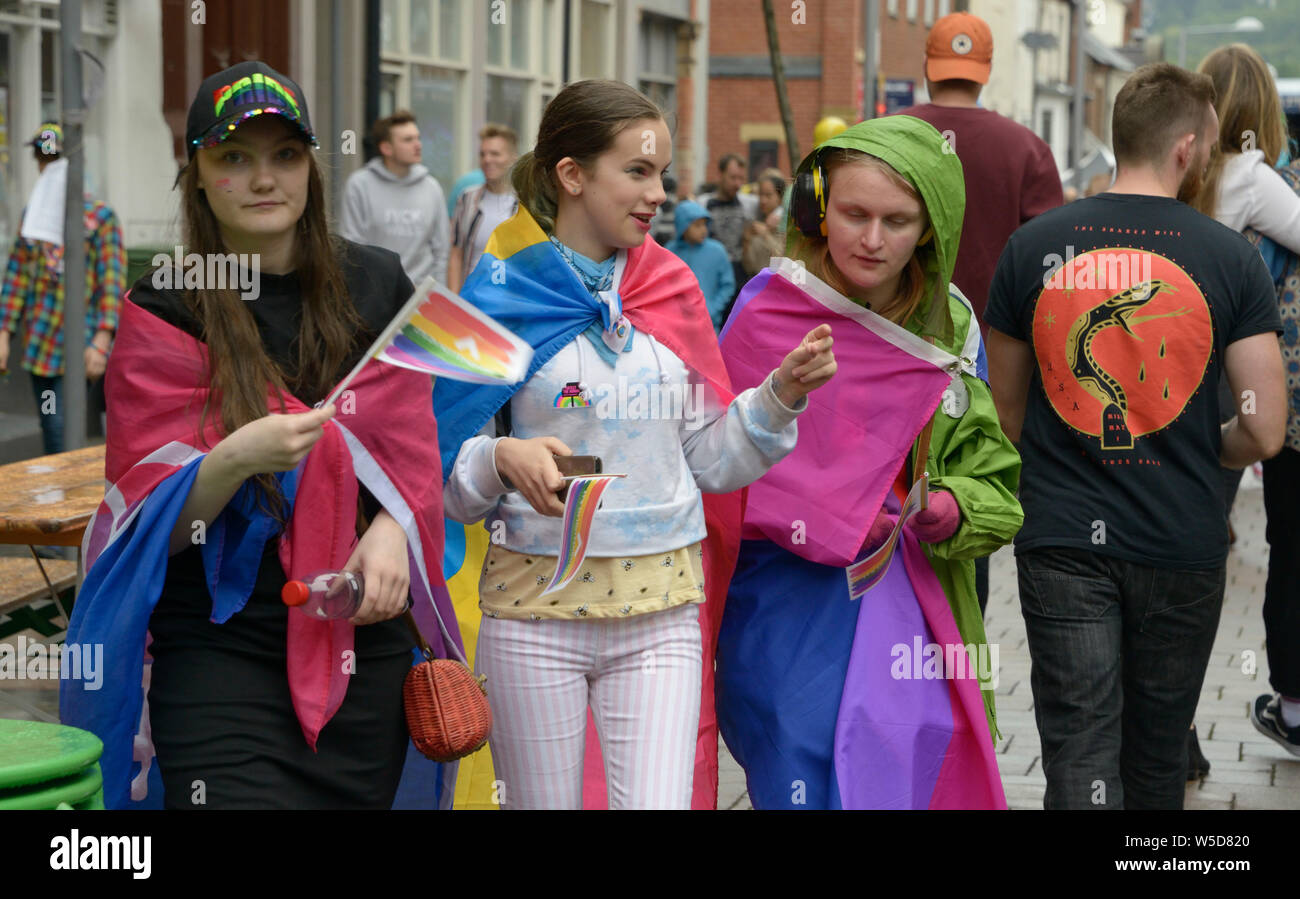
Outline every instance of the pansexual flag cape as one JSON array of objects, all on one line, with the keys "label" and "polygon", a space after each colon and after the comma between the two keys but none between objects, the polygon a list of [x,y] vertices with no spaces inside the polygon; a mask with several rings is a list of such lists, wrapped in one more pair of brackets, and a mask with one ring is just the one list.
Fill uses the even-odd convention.
[{"label": "pansexual flag cape", "polygon": [[[530,377],[581,332],[612,315],[606,305],[593,298],[522,204],[515,215],[494,230],[480,261],[461,290],[462,296],[532,347],[534,354],[526,377]],[[618,253],[616,293],[623,313],[636,329],[653,336],[707,382],[724,408],[734,398],[698,282],[682,261],[648,237],[640,246]],[[717,792],[717,729],[713,703],[713,649],[727,589],[739,545],[743,492],[703,496],[708,535],[704,542],[704,567],[707,599],[700,616],[704,655],[703,686],[693,800],[693,808],[715,808]],[[481,430],[522,385],[477,385],[440,379],[435,382],[434,401],[445,480],[463,441]],[[589,715],[584,805],[602,808],[607,802],[594,729]]]},{"label": "pansexual flag cape", "polygon": [[[890,489],[903,472],[914,443],[956,374],[974,375],[979,333],[973,313],[958,357],[854,304],[789,260],[778,259],[744,288],[722,336],[723,357],[736,387],[758,383],[784,354],[790,335],[802,335],[823,321],[831,324],[838,367],[836,377],[810,397],[795,450],[749,489],[742,548],[718,642],[718,719],[729,748],[746,770],[751,800],[762,808],[1005,808],[976,660],[966,659],[964,646],[983,643],[982,634],[965,641],[931,561],[905,525],[896,558],[878,583],[858,601],[851,601],[844,567],[865,556],[861,544],[882,505],[897,515],[900,501]],[[895,647],[932,646],[949,647],[959,678],[902,665]],[[955,291],[949,302],[965,303]]]},{"label": "pansexual flag cape", "polygon": [[[94,733],[102,739],[106,806],[119,809],[144,798],[151,749],[143,691],[148,623],[165,581],[170,536],[205,454],[221,437],[210,417],[200,429],[198,415],[208,397],[205,345],[127,299],[107,377],[110,396],[105,499],[88,525],[83,546],[88,571],[69,626],[68,641],[105,644],[106,674],[100,691],[88,691],[78,680],[61,682],[61,720]],[[441,655],[461,656],[454,615],[441,573],[442,532],[441,491],[427,376],[388,366],[368,366],[354,382],[356,413],[336,415],[299,468],[278,477],[292,512],[278,549],[287,577],[299,578],[314,570],[342,568],[354,547],[358,483],[364,484],[407,532],[414,615],[432,648]],[[353,626],[345,621],[320,621],[289,614],[286,674],[304,739],[312,746],[345,697],[348,676],[337,660],[353,647]],[[239,612],[251,594],[265,543],[276,524],[258,509],[247,482],[208,529],[201,551],[213,604],[212,620],[220,625]],[[441,786],[444,795],[426,798],[426,805],[449,806],[455,772],[440,770],[423,779]],[[308,411],[295,397],[285,397],[285,413]],[[279,398],[268,393],[269,408],[280,412]]]}]

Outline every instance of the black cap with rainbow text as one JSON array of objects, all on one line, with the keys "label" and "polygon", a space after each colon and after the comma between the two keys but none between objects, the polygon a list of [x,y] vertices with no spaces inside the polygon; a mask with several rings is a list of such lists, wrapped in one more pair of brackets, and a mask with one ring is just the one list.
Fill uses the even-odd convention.
[{"label": "black cap with rainbow text", "polygon": [[212,146],[227,139],[241,123],[251,117],[262,114],[276,114],[295,124],[314,147],[319,145],[311,128],[306,100],[300,87],[293,81],[259,60],[236,64],[204,80],[188,113],[186,137],[187,158],[192,159],[197,149]]}]

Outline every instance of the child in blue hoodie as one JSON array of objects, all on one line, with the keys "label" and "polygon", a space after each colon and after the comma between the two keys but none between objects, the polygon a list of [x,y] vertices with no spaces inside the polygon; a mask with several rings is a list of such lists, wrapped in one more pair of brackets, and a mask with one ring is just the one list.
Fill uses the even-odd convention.
[{"label": "child in blue hoodie", "polygon": [[725,248],[719,241],[708,237],[709,212],[693,201],[682,201],[675,207],[676,238],[665,247],[683,260],[695,275],[703,292],[708,310],[716,331],[720,331],[725,321],[725,313],[736,292],[735,276]]}]

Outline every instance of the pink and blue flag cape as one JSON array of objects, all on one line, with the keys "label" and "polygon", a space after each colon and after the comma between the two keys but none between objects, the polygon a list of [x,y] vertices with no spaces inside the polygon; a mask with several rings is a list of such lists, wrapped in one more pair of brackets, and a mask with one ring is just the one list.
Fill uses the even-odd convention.
[{"label": "pink and blue flag cape", "polygon": [[[149,621],[165,582],[170,536],[207,450],[221,438],[209,415],[201,429],[195,417],[208,397],[204,344],[126,299],[108,378],[114,401],[109,411],[105,498],[86,529],[83,546],[87,574],[69,623],[68,642],[105,645],[103,689],[90,690],[79,680],[61,682],[60,719],[97,734],[105,744],[101,759],[106,807],[160,807],[161,783],[156,777],[145,694],[150,668],[146,652]],[[412,613],[437,655],[463,658],[454,613],[441,573],[442,529],[441,480],[428,376],[385,366],[370,366],[355,379],[356,414],[341,413],[325,425],[323,435],[297,469],[278,476],[291,515],[278,544],[280,560],[288,578],[344,566],[355,543],[358,484],[363,484],[406,530],[411,574]],[[353,624],[290,614],[286,652],[287,680],[304,741],[312,746],[345,698],[349,676],[335,660],[353,649]],[[264,547],[278,529],[245,484],[207,530],[201,549],[212,603],[212,622],[221,625],[243,609],[253,589]],[[435,766],[411,749],[397,801],[422,807],[450,807],[455,778],[454,766]],[[307,412],[306,405],[286,395],[285,412]],[[269,408],[279,411],[279,398],[272,393]]]},{"label": "pink and blue flag cape", "polygon": [[717,657],[717,708],[721,733],[747,774],[750,797],[756,808],[1006,808],[977,677],[910,677],[913,668],[897,665],[898,647],[933,646],[965,659],[962,638],[935,572],[915,536],[903,526],[896,552],[902,560],[875,572],[874,587],[858,601],[851,601],[845,569],[863,558],[862,544],[881,507],[898,514],[901,505],[891,490],[921,430],[935,411],[945,389],[957,371],[975,372],[973,360],[953,356],[839,295],[794,262],[780,258],[744,287],[721,338],[724,361],[736,389],[757,384],[780,362],[791,340],[825,321],[832,326],[838,369],[836,377],[815,393],[800,420],[797,449],[749,489],[741,549],[719,638]]}]

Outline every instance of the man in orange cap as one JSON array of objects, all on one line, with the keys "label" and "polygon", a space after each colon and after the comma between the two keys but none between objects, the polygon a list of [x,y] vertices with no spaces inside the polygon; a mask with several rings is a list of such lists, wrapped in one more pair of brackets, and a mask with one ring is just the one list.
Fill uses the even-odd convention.
[{"label": "man in orange cap", "polygon": [[1007,238],[1017,227],[1040,213],[1063,204],[1062,187],[1049,147],[1027,128],[999,114],[977,106],[981,89],[988,82],[992,66],[993,42],[988,24],[973,14],[959,12],[942,17],[930,30],[926,45],[925,71],[931,102],[900,111],[926,121],[943,133],[962,163],[966,175],[967,211],[953,280],[972,303],[987,335],[983,314],[992,273]]},{"label": "man in orange cap", "polygon": [[[961,161],[965,175],[966,211],[952,282],[969,298],[987,338],[984,312],[993,272],[1007,239],[1023,223],[1045,211],[1063,204],[1062,186],[1050,148],[1029,129],[997,113],[977,106],[980,93],[992,69],[993,40],[988,24],[973,14],[958,12],[939,18],[929,33],[926,45],[925,71],[931,102],[899,112],[927,121],[943,134]],[[986,607],[988,595],[988,559],[979,559],[976,566],[977,590],[981,612]]]}]

